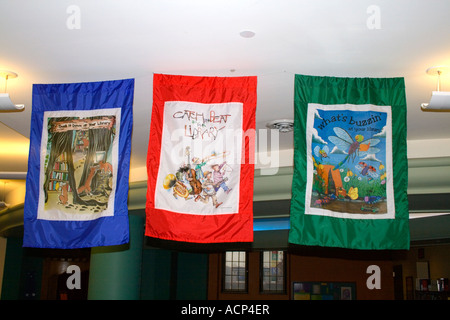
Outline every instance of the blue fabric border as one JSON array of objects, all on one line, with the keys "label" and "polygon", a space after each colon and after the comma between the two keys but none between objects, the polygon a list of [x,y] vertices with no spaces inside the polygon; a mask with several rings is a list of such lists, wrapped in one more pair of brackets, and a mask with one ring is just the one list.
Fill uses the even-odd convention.
[{"label": "blue fabric border", "polygon": [[[56,84],[33,84],[30,142],[24,211],[24,236],[23,247],[58,248],[66,249],[124,244],[129,242],[128,208],[127,204],[129,184],[129,169],[131,150],[131,139],[133,120],[134,79],[108,81]],[[37,215],[39,192],[40,150],[44,111],[73,110],[86,110],[105,109],[107,108],[121,108],[121,117],[119,143],[119,166],[117,170],[117,181],[115,197],[115,209],[114,216],[100,218],[88,221],[60,221],[38,220]]]}]

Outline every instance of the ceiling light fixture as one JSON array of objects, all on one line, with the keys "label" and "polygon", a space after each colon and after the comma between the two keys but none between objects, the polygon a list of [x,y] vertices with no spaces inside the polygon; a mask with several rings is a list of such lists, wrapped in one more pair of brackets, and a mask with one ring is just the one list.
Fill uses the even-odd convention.
[{"label": "ceiling light fixture", "polygon": [[280,120],[275,120],[270,122],[266,124],[266,127],[272,129],[276,129],[283,133],[285,133],[293,131],[294,121],[289,119],[278,119]]},{"label": "ceiling light fixture", "polygon": [[0,70],[0,79],[2,83],[2,84],[0,88],[0,112],[11,111],[21,111],[25,108],[23,104],[19,104],[17,105],[13,104],[8,93],[6,92],[7,90],[7,83],[8,79],[15,78],[19,76],[15,73],[10,71],[4,70]]},{"label": "ceiling light fixture", "polygon": [[255,36],[255,32],[248,30],[244,30],[240,32],[240,36],[244,38],[251,38]]},{"label": "ceiling light fixture", "polygon": [[431,67],[426,70],[426,73],[433,76],[437,76],[437,86],[436,91],[432,91],[432,95],[429,103],[422,103],[421,106],[422,111],[450,111],[450,92],[440,91],[441,84],[440,83],[441,79],[441,75],[446,74],[450,69],[446,66],[438,66],[434,67]]}]

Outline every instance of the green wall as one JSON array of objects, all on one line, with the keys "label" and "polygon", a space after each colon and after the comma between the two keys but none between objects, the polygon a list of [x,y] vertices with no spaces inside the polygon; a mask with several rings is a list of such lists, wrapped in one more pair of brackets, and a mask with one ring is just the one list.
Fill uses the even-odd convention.
[{"label": "green wall", "polygon": [[[129,247],[119,248],[115,247],[95,248],[91,251],[89,285],[90,299],[181,300],[206,300],[208,283],[208,254],[185,252],[173,249],[165,249],[142,246],[144,220],[138,217],[130,217],[131,240]],[[22,248],[22,237],[10,237],[7,241],[1,299],[3,300],[40,299],[44,253],[37,254],[27,248]],[[116,293],[121,292],[122,296]],[[128,288],[131,284],[132,288]]]},{"label": "green wall", "polygon": [[89,278],[88,297],[89,300],[139,300],[140,296],[141,273],[144,231],[144,217],[139,215],[129,215],[129,220],[130,238],[129,243],[117,246],[93,247],[91,252]]},{"label": "green wall", "polygon": [[39,300],[40,298],[43,261],[42,257],[34,255],[32,250],[22,247],[23,239],[16,237],[8,237],[7,242],[3,278],[1,300]]},{"label": "green wall", "polygon": [[207,298],[208,261],[208,254],[187,253],[181,252],[178,255],[177,281],[176,294],[176,299],[181,300],[206,300]]},{"label": "green wall", "polygon": [[156,249],[144,249],[143,254],[141,288],[141,300],[207,300],[208,254],[189,253],[155,248]]},{"label": "green wall", "polygon": [[21,272],[23,252],[22,245],[22,238],[9,237],[7,240],[3,278],[2,289],[2,293],[1,300],[15,300],[19,299],[20,295],[20,286]]}]

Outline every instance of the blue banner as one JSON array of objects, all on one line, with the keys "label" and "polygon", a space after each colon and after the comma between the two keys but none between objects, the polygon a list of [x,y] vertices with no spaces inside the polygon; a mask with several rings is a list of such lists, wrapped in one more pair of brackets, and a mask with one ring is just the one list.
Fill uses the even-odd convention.
[{"label": "blue banner", "polygon": [[55,248],[67,249],[125,244],[129,242],[128,208],[127,206],[133,113],[134,78],[124,80],[63,84],[37,84],[33,85],[30,143],[24,212],[24,247]]}]

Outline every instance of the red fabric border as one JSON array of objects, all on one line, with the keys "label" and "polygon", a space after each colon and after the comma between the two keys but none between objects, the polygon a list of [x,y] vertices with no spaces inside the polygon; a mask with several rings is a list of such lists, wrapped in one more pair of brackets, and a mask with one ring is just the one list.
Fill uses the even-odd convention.
[{"label": "red fabric border", "polygon": [[[253,242],[253,203],[255,120],[257,93],[257,77],[212,77],[154,74],[153,83],[153,103],[147,161],[148,183],[146,209],[146,236],[169,240],[203,243],[238,242]],[[182,214],[155,208],[154,197],[160,159],[164,103],[168,101],[189,101],[201,103],[214,103],[237,102],[243,103],[243,128],[244,132],[243,151],[243,161],[241,165],[241,173],[239,207],[239,212],[234,214],[209,215]]]}]

